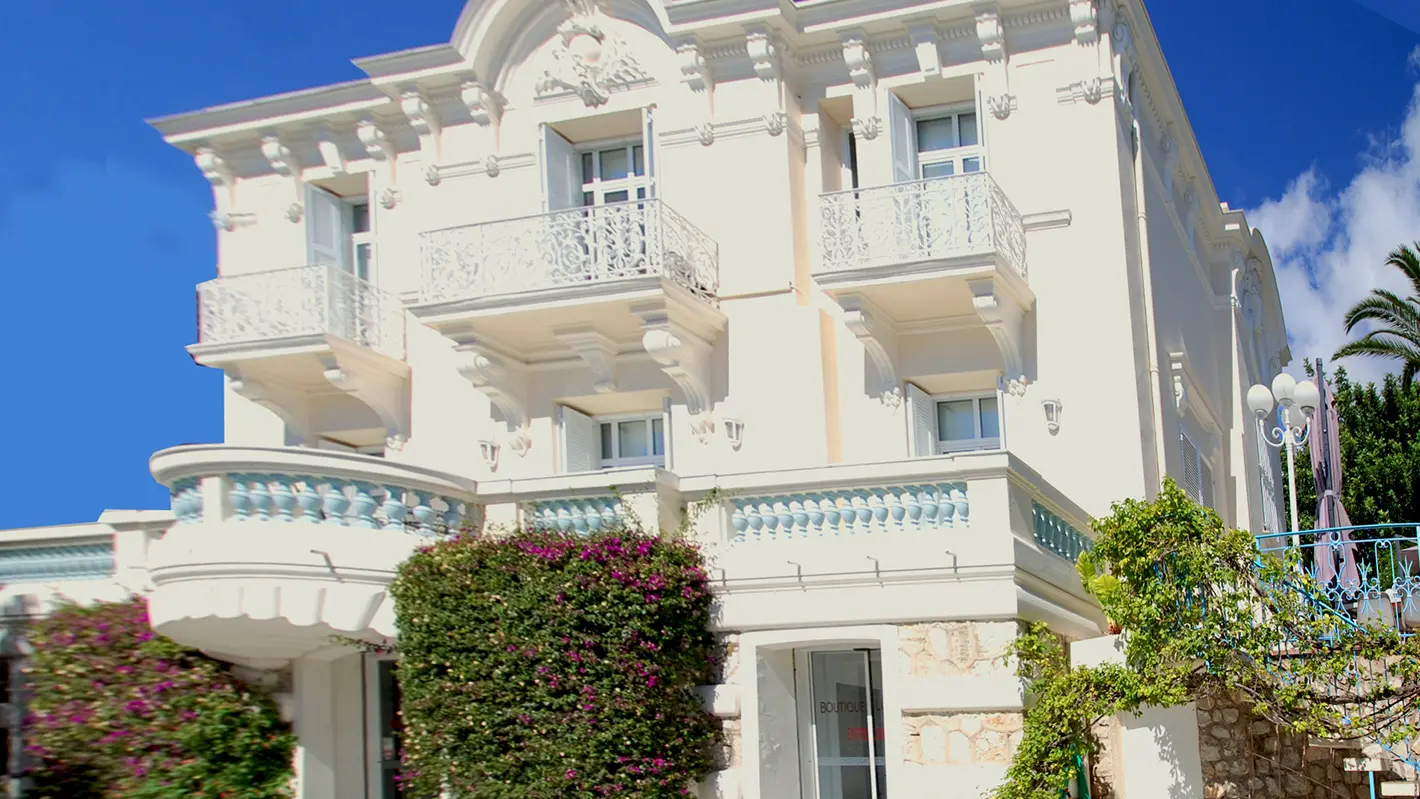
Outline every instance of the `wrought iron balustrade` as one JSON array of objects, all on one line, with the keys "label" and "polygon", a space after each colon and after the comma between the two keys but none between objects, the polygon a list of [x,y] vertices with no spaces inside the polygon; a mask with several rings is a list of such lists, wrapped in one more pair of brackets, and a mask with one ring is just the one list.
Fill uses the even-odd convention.
[{"label": "wrought iron balustrade", "polygon": [[[1305,531],[1297,535],[1300,562],[1306,578],[1286,588],[1307,592],[1316,603],[1342,622],[1379,625],[1394,629],[1404,638],[1420,630],[1420,524],[1380,524]],[[1281,555],[1292,546],[1293,533],[1269,533],[1256,537],[1262,555]]]},{"label": "wrought iron balustrade", "polygon": [[422,280],[421,301],[427,303],[469,299],[652,276],[658,276],[677,283],[709,304],[718,302],[718,244],[661,201],[653,199],[573,209],[515,219],[443,229],[424,233],[421,239]]},{"label": "wrought iron balustrade", "polygon": [[1022,276],[1026,276],[1026,242],[1021,215],[989,174],[982,172],[831,193],[821,196],[821,238],[823,271],[833,271],[997,254]]},{"label": "wrought iron balustrade", "polygon": [[197,285],[200,344],[233,344],[312,335],[336,335],[401,361],[405,356],[405,310],[400,300],[350,273],[325,264],[220,277]]}]

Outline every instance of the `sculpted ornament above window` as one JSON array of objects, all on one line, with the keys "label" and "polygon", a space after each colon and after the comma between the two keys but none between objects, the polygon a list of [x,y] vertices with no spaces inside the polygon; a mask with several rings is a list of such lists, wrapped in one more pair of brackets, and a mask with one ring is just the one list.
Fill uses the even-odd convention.
[{"label": "sculpted ornament above window", "polygon": [[609,32],[609,18],[598,6],[595,0],[564,0],[572,16],[558,28],[559,42],[549,58],[551,62],[537,83],[535,96],[542,98],[569,91],[575,93],[591,108],[607,103],[613,88],[623,88],[649,79],[649,75],[631,54],[626,40]]}]

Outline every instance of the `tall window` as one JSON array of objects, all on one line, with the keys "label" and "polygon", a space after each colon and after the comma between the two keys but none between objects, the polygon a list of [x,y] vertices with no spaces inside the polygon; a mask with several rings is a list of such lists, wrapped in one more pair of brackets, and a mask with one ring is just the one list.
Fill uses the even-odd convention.
[{"label": "tall window", "polygon": [[401,694],[396,675],[396,660],[367,655],[366,664],[366,727],[369,738],[369,772],[367,776],[367,799],[400,799],[403,795],[398,779],[403,747],[403,724],[399,712]]},{"label": "tall window", "polygon": [[371,211],[367,199],[363,198],[351,204],[351,234],[350,232],[353,272],[357,278],[368,281],[373,280],[374,258],[374,237],[371,222]]},{"label": "tall window", "polygon": [[588,206],[611,204],[646,198],[647,186],[644,145],[639,140],[612,147],[604,147],[581,152],[582,191],[583,205]]},{"label": "tall window", "polygon": [[617,418],[600,420],[601,468],[636,465],[662,465],[664,461],[664,423],[661,415]]},{"label": "tall window", "polygon": [[885,737],[881,651],[873,649],[808,652],[809,706],[803,709],[808,715],[811,735],[811,772],[805,776],[816,799],[885,799],[888,795],[886,781]]},{"label": "tall window", "polygon": [[973,110],[920,116],[916,121],[917,158],[920,177],[925,179],[977,172],[982,171],[984,164],[981,149],[977,113]]}]

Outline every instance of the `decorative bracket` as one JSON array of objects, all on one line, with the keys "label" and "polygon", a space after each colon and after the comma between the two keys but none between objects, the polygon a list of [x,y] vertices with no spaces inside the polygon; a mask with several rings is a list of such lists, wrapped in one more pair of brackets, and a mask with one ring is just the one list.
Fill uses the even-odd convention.
[{"label": "decorative bracket", "polygon": [[528,375],[525,366],[495,353],[470,339],[457,340],[454,349],[460,356],[457,371],[490,400],[503,416],[509,432],[508,446],[521,457],[528,452],[531,442],[528,434],[529,416],[527,411]]},{"label": "decorative bracket", "polygon": [[773,137],[783,133],[787,126],[783,66],[777,40],[773,33],[766,27],[759,26],[747,29],[746,40],[747,52],[754,70],[767,94],[766,101],[769,108],[763,116],[766,131]]},{"label": "decorative bracket", "polygon": [[395,153],[391,139],[373,118],[367,117],[361,119],[357,124],[357,136],[364,147],[369,157],[377,161],[387,161],[394,163]]},{"label": "decorative bracket", "polygon": [[875,389],[884,405],[894,409],[901,404],[902,388],[897,369],[898,335],[890,317],[861,295],[848,294],[840,296],[838,300],[844,311],[844,320],[846,325],[862,344],[875,370],[877,381]]},{"label": "decorative bracket", "polygon": [[332,131],[328,126],[322,125],[316,129],[314,136],[318,151],[325,166],[335,175],[345,174],[347,168],[345,158],[341,151]]},{"label": "decorative bracket", "polygon": [[662,370],[684,392],[688,412],[693,416],[709,413],[711,409],[710,384],[710,368],[711,344],[672,318],[663,302],[651,302],[631,306],[632,312],[641,318],[643,332],[642,343],[649,355],[661,366]]},{"label": "decorative bracket", "polygon": [[1160,140],[1160,149],[1163,154],[1162,177],[1168,200],[1172,200],[1180,161],[1179,146],[1174,135],[1174,127],[1171,122],[1166,124],[1165,131]]},{"label": "decorative bracket", "polygon": [[973,297],[973,307],[995,340],[1003,360],[1004,375],[1024,375],[1023,322],[1025,309],[1015,296],[1007,290],[1000,279],[995,277],[986,277],[966,281]]},{"label": "decorative bracket", "polygon": [[915,52],[919,68],[923,81],[941,77],[941,58],[939,49],[940,33],[936,26],[930,23],[913,24],[908,27],[909,38]]},{"label": "decorative bracket", "polygon": [[408,386],[404,380],[379,370],[368,367],[344,364],[335,353],[320,355],[324,378],[334,387],[352,396],[367,406],[378,416],[386,431],[386,448],[401,451],[407,441],[409,422]]},{"label": "decorative bracket", "polygon": [[1016,106],[1015,97],[1009,92],[1009,75],[1007,67],[1007,53],[1004,22],[998,6],[992,3],[975,6],[975,27],[983,59],[989,63],[981,82],[999,84],[1000,91],[986,93],[987,105],[993,116],[1001,120],[1008,118]]},{"label": "decorative bracket", "polygon": [[861,31],[855,31],[844,35],[841,40],[844,60],[855,88],[853,101],[854,113],[852,124],[855,135],[863,139],[872,140],[878,136],[883,127],[877,100],[877,79],[872,62],[871,52],[868,47],[866,34]]},{"label": "decorative bracket", "polygon": [[1191,391],[1191,382],[1187,374],[1185,354],[1181,352],[1169,352],[1169,358],[1170,370],[1172,381],[1175,406],[1177,410],[1181,411],[1187,406]]},{"label": "decorative bracket", "polygon": [[198,147],[194,155],[194,161],[205,177],[214,188],[214,210],[209,214],[214,226],[230,232],[241,226],[255,224],[255,214],[237,212],[235,199],[236,183],[234,174],[226,160],[213,148],[209,146]]},{"label": "decorative bracket", "polygon": [[[433,169],[437,175],[437,166],[440,156],[442,126],[435,108],[417,87],[410,85],[401,89],[400,108],[418,137],[421,152],[427,153],[426,159],[428,163],[426,170]],[[430,181],[430,185],[437,185],[437,179]]]},{"label": "decorative bracket", "polygon": [[552,330],[554,336],[572,349],[593,373],[594,389],[597,393],[612,393],[616,391],[615,372],[617,349],[613,341],[587,325],[572,326]]},{"label": "decorative bracket", "polygon": [[476,75],[471,75],[462,82],[460,96],[472,119],[476,124],[495,127],[501,124],[502,115],[506,104],[505,99],[500,94],[484,85]]},{"label": "decorative bracket", "polygon": [[567,4],[572,15],[557,28],[560,40],[535,88],[535,96],[543,98],[569,91],[579,96],[587,107],[598,107],[608,102],[612,91],[647,81],[650,77],[631,52],[630,46],[620,37],[609,31],[610,21],[593,0],[574,0]]},{"label": "decorative bracket", "polygon": [[680,61],[681,81],[695,94],[704,96],[704,120],[696,125],[697,135],[703,146],[708,146],[714,142],[713,120],[714,116],[714,78],[707,60],[701,52],[698,43],[693,39],[678,44],[677,53]]},{"label": "decorative bracket", "polygon": [[300,392],[275,384],[247,379],[236,368],[225,369],[229,387],[234,393],[272,412],[282,421],[290,435],[304,444],[311,440],[308,407],[304,397]]},{"label": "decorative bracket", "polygon": [[1077,42],[1082,45],[1092,45],[1098,43],[1099,33],[1099,18],[1096,0],[1069,0],[1069,7],[1070,17],[1074,27],[1074,34]]},{"label": "decorative bracket", "polygon": [[261,152],[271,167],[277,174],[292,180],[294,188],[295,200],[285,209],[285,217],[294,224],[300,222],[304,214],[302,169],[293,152],[276,133],[269,133],[262,138]]}]

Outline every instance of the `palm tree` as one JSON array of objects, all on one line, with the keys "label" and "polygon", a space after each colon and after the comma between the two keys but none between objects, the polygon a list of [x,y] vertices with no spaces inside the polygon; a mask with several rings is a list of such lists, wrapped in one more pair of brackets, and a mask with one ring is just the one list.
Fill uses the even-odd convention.
[{"label": "palm tree", "polygon": [[1400,270],[1411,282],[1413,293],[1408,297],[1403,297],[1392,291],[1378,288],[1372,290],[1370,296],[1353,305],[1344,316],[1345,330],[1349,334],[1363,321],[1376,322],[1376,327],[1357,340],[1345,344],[1336,351],[1334,359],[1357,355],[1396,359],[1402,363],[1401,381],[1408,388],[1415,375],[1420,372],[1420,257],[1416,251],[1420,246],[1420,241],[1414,246],[1401,246],[1388,255],[1387,264]]}]

